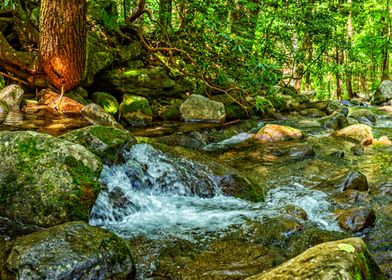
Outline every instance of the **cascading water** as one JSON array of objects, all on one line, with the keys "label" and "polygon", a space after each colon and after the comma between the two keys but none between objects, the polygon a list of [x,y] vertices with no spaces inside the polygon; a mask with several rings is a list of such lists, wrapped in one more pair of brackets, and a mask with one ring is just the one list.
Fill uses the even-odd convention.
[{"label": "cascading water", "polygon": [[241,225],[250,220],[261,220],[265,217],[278,216],[283,206],[290,204],[296,205],[306,210],[310,222],[314,222],[321,228],[331,230],[339,230],[330,212],[330,205],[323,192],[306,188],[299,184],[281,187],[268,192],[264,203],[254,203],[224,195],[217,184],[216,178],[207,166],[189,160],[168,155],[147,144],[139,144],[133,146],[130,151],[123,153],[126,163],[109,167],[105,165],[101,177],[101,182],[106,188],[99,196],[92,210],[89,222],[93,225],[100,226],[116,232],[126,238],[145,236],[152,239],[157,239],[173,236],[189,240],[195,236],[199,236],[227,229],[233,225]]}]

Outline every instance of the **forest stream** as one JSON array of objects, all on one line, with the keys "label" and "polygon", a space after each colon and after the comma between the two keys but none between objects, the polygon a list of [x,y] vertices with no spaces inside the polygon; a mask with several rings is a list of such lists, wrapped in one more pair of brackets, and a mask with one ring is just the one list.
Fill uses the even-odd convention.
[{"label": "forest stream", "polygon": [[[319,242],[338,239],[349,236],[359,236],[364,238],[379,265],[392,278],[392,249],[392,221],[390,201],[392,165],[392,153],[391,146],[376,145],[366,146],[363,151],[357,151],[358,145],[352,142],[330,136],[330,130],[309,126],[306,119],[296,117],[274,123],[296,127],[305,130],[307,135],[304,140],[288,141],[263,145],[248,141],[264,123],[255,121],[252,128],[246,131],[238,129],[238,133],[218,142],[207,140],[209,131],[217,134],[218,128],[199,128],[197,124],[181,133],[173,136],[169,124],[147,129],[161,132],[147,143],[137,144],[123,152],[124,163],[104,167],[100,180],[105,187],[93,207],[89,224],[106,228],[129,240],[136,262],[138,279],[241,279],[276,265]],[[225,165],[243,174],[265,190],[264,201],[253,202],[231,196],[221,186],[230,184],[214,173],[211,163]],[[359,172],[367,177],[370,190],[338,190],[337,178],[349,176],[350,172]],[[373,130],[375,137],[392,136],[392,116],[372,108],[378,118]],[[364,209],[348,222],[348,231],[338,225],[338,214],[355,209]],[[182,156],[178,146],[170,146],[181,141],[186,148],[191,148],[191,155]],[[377,219],[366,225],[369,214],[367,209],[374,209]],[[164,151],[157,149],[162,142],[167,145]],[[191,144],[193,139],[198,139],[198,145]],[[143,129],[135,133],[143,136]]]}]

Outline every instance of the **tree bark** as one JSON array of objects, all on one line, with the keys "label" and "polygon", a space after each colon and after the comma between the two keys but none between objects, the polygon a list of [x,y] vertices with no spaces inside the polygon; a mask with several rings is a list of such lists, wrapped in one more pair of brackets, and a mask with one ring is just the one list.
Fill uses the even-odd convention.
[{"label": "tree bark", "polygon": [[63,88],[66,92],[79,84],[84,69],[85,61],[86,27],[86,0],[44,0],[41,2],[40,19],[40,33],[39,64],[40,70],[48,76],[50,84],[59,89]]}]

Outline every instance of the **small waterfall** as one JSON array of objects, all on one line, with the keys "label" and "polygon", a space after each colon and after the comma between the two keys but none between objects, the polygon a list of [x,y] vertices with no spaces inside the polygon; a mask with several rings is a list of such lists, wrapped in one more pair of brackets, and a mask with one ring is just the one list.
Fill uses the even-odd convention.
[{"label": "small waterfall", "polygon": [[130,151],[123,153],[126,163],[109,167],[105,165],[100,180],[106,189],[101,192],[92,210],[90,217],[90,224],[103,227],[116,232],[126,238],[138,236],[146,236],[152,239],[158,239],[170,236],[174,236],[185,239],[192,239],[194,235],[200,235],[225,230],[233,225],[241,225],[250,220],[261,220],[265,217],[275,216],[281,214],[281,209],[288,204],[294,204],[304,209],[307,213],[310,221],[315,223],[324,229],[339,230],[329,211],[330,205],[324,193],[320,191],[308,189],[298,184],[278,188],[268,192],[265,203],[254,203],[224,195],[217,184],[214,175],[207,166],[182,158],[171,156],[160,151],[147,144],[139,144],[133,146]]}]

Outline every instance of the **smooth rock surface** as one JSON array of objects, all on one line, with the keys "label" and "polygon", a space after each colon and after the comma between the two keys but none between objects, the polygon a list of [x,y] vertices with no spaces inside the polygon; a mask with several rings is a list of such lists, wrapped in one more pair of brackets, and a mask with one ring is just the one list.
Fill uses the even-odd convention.
[{"label": "smooth rock surface", "polygon": [[118,128],[122,128],[122,125],[117,122],[112,115],[108,113],[100,106],[94,103],[92,103],[83,107],[82,111],[81,109],[81,114],[91,123],[95,125],[108,126],[112,126]]}]

